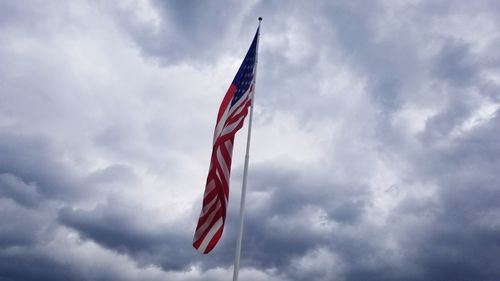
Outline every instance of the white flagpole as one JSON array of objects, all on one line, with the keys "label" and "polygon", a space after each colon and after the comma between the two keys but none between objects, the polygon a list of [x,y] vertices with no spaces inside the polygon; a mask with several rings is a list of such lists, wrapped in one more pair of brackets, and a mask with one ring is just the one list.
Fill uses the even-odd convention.
[{"label": "white flagpole", "polygon": [[[252,100],[250,107],[250,113],[248,127],[247,142],[244,167],[243,180],[241,194],[239,224],[234,265],[233,277],[233,281],[238,281],[239,268],[241,252],[241,247],[243,231],[244,221],[244,213],[246,193],[247,179],[248,172],[249,154],[251,135],[252,122],[253,112],[253,106],[255,98],[255,90],[256,84],[254,81],[254,90]],[[254,80],[256,81],[257,70],[258,56],[258,51],[260,35],[260,27],[262,19],[263,18],[259,17],[259,25],[258,27],[259,33],[257,37],[256,55],[255,76]]]}]

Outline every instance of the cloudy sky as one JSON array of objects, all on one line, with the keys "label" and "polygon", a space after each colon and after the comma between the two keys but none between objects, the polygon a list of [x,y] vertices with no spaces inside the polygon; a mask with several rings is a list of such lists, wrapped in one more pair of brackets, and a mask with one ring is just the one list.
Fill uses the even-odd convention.
[{"label": "cloudy sky", "polygon": [[0,0],[0,280],[231,280],[246,130],[240,131],[236,138],[228,220],[221,241],[210,255],[199,254],[191,246],[209,164],[216,111],[252,39],[260,16],[264,18],[261,35],[246,217],[240,277],[243,281],[326,280],[500,280],[500,69],[500,2],[496,0],[467,1],[413,0],[343,1],[161,1],[149,0],[105,1],[26,1]]}]

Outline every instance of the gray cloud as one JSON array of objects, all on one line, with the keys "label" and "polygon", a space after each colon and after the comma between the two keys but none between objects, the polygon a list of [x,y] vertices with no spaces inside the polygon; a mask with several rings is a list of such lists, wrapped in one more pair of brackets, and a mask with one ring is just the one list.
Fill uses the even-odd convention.
[{"label": "gray cloud", "polygon": [[36,190],[36,186],[32,183],[28,184],[24,182],[18,178],[10,174],[2,174],[0,177],[0,185],[1,189],[0,192],[3,197],[10,198],[20,204],[26,207],[33,207],[38,204],[40,199],[38,194]]},{"label": "gray cloud", "polygon": [[181,270],[190,264],[189,258],[196,257],[190,247],[191,240],[188,233],[180,232],[176,225],[159,224],[151,220],[152,215],[139,207],[123,205],[123,203],[110,201],[107,205],[98,205],[94,210],[76,210],[68,208],[64,208],[59,211],[59,221],[65,225],[75,229],[85,238],[91,239],[108,248],[133,256],[142,264],[158,264],[167,269]]},{"label": "gray cloud", "polygon": [[78,271],[65,265],[61,262],[54,261],[49,257],[44,255],[24,253],[21,255],[15,256],[3,253],[0,256],[0,267],[2,271],[2,277],[6,280],[86,280],[79,273]]},{"label": "gray cloud", "polygon": [[[238,32],[242,29],[241,19],[246,6],[229,1],[215,5],[201,1],[187,1],[177,2],[151,1],[150,5],[153,10],[145,13],[152,12],[149,18],[141,18],[136,12],[140,3],[119,6],[118,10],[115,4],[107,5],[103,8],[117,15],[114,19],[118,28],[122,29],[138,46],[143,54],[150,59],[156,60],[164,64],[176,64],[185,61],[198,65],[202,62],[214,63],[215,59],[227,50],[229,43],[236,40],[233,34],[243,35]],[[212,32],[206,32],[209,25]],[[234,46],[230,46],[230,50],[235,50]]]},{"label": "gray cloud", "polygon": [[[77,189],[78,185],[75,179],[75,172],[65,166],[54,158],[56,158],[55,152],[47,141],[42,138],[25,136],[7,133],[3,133],[0,145],[0,152],[2,155],[0,162],[0,171],[4,174],[3,189],[6,194],[12,196],[15,200],[20,201],[25,205],[31,205],[36,204],[35,200],[38,193],[54,198],[69,199],[70,197],[77,196],[83,192],[81,188]],[[35,183],[36,187],[32,184],[28,183]],[[15,188],[11,185],[17,185]],[[44,167],[47,169],[40,169]]]}]

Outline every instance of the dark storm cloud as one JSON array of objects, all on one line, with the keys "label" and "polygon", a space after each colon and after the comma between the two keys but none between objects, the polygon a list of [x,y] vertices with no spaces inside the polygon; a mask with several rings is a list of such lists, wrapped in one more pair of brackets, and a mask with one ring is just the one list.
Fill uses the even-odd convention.
[{"label": "dark storm cloud", "polygon": [[[34,204],[33,200],[37,193],[53,198],[67,198],[75,196],[83,191],[75,180],[75,172],[69,169],[57,160],[57,152],[53,149],[48,141],[42,137],[34,137],[8,133],[1,133],[0,148],[0,172],[6,175],[7,179],[2,184],[6,196],[9,195],[25,204]],[[15,188],[10,186],[14,183],[12,177],[18,181],[24,182],[25,187],[21,186]],[[8,176],[9,174],[11,178],[9,181]]]},{"label": "dark storm cloud", "polygon": [[23,206],[18,205],[13,202],[8,200],[5,198],[0,198],[2,203],[0,207],[3,224],[0,230],[0,247],[5,249],[6,248],[16,246],[29,246],[35,244],[38,236],[40,236],[43,226],[39,223],[43,222],[43,215],[37,215],[35,211],[23,208]]},{"label": "dark storm cloud", "polygon": [[58,220],[65,225],[76,230],[85,238],[91,239],[105,247],[133,256],[142,264],[158,264],[168,270],[179,270],[187,267],[195,256],[195,252],[190,249],[191,240],[188,233],[183,232],[180,227],[173,224],[159,224],[147,218],[152,216],[141,207],[127,205],[122,202],[111,201],[104,205],[98,205],[94,210],[78,210],[66,208],[60,210]]},{"label": "dark storm cloud", "polygon": [[[291,265],[297,259],[315,252],[319,248],[326,247],[329,252],[336,244],[355,260],[362,251],[370,251],[367,247],[361,246],[356,236],[350,233],[334,234],[342,227],[357,227],[369,202],[370,191],[364,186],[357,186],[356,182],[336,182],[334,177],[323,171],[315,172],[305,175],[300,172],[301,167],[295,167],[289,168],[277,167],[278,163],[257,163],[252,165],[251,179],[249,183],[250,188],[247,198],[247,210],[245,222],[246,231],[244,235],[243,246],[242,264],[259,268],[280,268],[288,280],[302,280],[315,274],[325,274],[321,272],[310,272],[305,275],[298,274],[304,269],[296,269]],[[223,242],[221,246],[234,244],[239,198],[234,201],[230,202],[230,212]],[[224,260],[231,263],[232,250]],[[238,170],[234,176],[238,177]],[[371,244],[367,240],[365,244]]]},{"label": "dark storm cloud", "polygon": [[41,195],[51,200],[61,200],[66,201],[77,200],[93,194],[101,186],[108,186],[122,182],[134,182],[135,178],[133,172],[126,165],[113,165],[85,174],[81,174],[74,168],[63,161],[63,153],[52,145],[47,137],[39,136],[31,136],[0,132],[0,152],[2,156],[0,160],[0,194],[28,207],[36,206]]},{"label": "dark storm cloud", "polygon": [[[228,219],[228,226],[224,235],[228,238],[221,241],[221,247],[216,248],[211,254],[209,259],[195,251],[192,247],[192,228],[185,228],[186,222],[181,219],[170,222],[163,222],[155,220],[156,214],[140,206],[134,206],[118,200],[110,200],[105,204],[101,204],[90,210],[63,208],[58,213],[58,222],[77,231],[83,239],[89,239],[107,248],[132,257],[141,265],[146,266],[153,264],[159,265],[165,270],[186,270],[194,264],[199,264],[205,270],[219,266],[228,266],[232,264],[234,252],[231,246],[234,241],[234,231],[237,221],[235,217]],[[236,206],[233,205],[232,215],[236,214]],[[195,221],[197,213],[189,216]]]},{"label": "dark storm cloud", "polygon": [[437,204],[429,223],[417,240],[404,239],[405,243],[412,244],[417,243],[418,247],[412,248],[411,259],[418,264],[428,280],[456,279],[471,280],[495,280],[500,273],[491,260],[500,254],[499,239],[500,229],[498,222],[500,211],[497,203],[500,198],[500,185],[497,180],[497,172],[500,168],[499,145],[500,141],[496,132],[500,129],[499,125],[499,111],[497,110],[493,118],[445,146],[439,145],[433,146],[415,162],[416,170],[421,173],[421,177],[435,182],[439,187]]},{"label": "dark storm cloud", "polygon": [[133,251],[139,249],[150,249],[159,243],[161,240],[162,233],[156,233],[151,230],[145,229],[143,225],[139,225],[137,218],[133,219],[135,214],[139,214],[143,215],[142,212],[137,212],[136,208],[119,208],[113,209],[98,205],[95,210],[89,211],[75,210],[67,208],[62,209],[59,213],[59,217],[62,223],[80,230],[85,235],[103,244],[114,248],[126,250],[128,248]]},{"label": "dark storm cloud", "polygon": [[54,260],[49,256],[41,254],[34,254],[27,252],[18,255],[2,252],[0,255],[0,277],[3,280],[41,280],[45,281],[52,280],[56,281],[61,280],[69,280],[73,281],[82,280],[86,280],[76,268],[69,266],[63,262]]},{"label": "dark storm cloud", "polygon": [[3,197],[10,198],[19,204],[29,208],[30,207],[34,207],[38,204],[40,199],[38,194],[34,183],[28,184],[24,182],[18,178],[10,174],[5,173],[0,175],[0,193]]}]

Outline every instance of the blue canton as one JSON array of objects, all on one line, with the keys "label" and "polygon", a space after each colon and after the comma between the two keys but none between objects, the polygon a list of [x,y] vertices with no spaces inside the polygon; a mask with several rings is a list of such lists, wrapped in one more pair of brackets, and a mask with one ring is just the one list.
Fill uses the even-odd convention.
[{"label": "blue canton", "polygon": [[253,79],[254,67],[255,67],[256,53],[257,38],[259,30],[257,32],[247,53],[234,79],[232,83],[237,89],[233,96],[233,98],[231,102],[231,106],[238,102],[238,101],[244,94],[249,88]]}]

